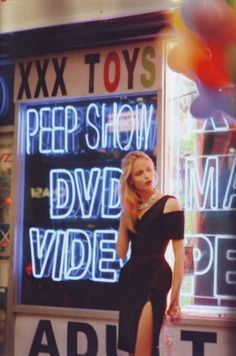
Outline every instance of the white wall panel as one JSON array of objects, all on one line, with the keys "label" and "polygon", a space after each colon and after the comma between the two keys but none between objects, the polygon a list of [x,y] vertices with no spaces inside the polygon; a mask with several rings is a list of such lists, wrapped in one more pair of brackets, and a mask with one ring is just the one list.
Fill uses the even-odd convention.
[{"label": "white wall panel", "polygon": [[168,0],[163,1],[159,0],[90,0],[86,1],[76,0],[6,0],[0,2],[0,33],[19,31],[30,29],[64,24],[107,19],[110,18],[126,16],[143,13],[165,10],[175,6],[180,1]]}]

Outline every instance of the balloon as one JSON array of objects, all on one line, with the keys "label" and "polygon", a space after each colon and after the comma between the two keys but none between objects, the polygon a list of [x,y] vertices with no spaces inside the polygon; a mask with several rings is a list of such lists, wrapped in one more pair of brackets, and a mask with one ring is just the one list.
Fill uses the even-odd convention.
[{"label": "balloon", "polygon": [[236,119],[236,0],[183,0],[182,7],[174,11],[171,20],[173,27],[180,36],[181,41],[168,55],[167,62],[171,69],[185,75],[196,82],[199,90],[199,95],[191,104],[190,111],[195,118],[205,118],[220,112],[224,112]]},{"label": "balloon", "polygon": [[180,11],[181,17],[186,25],[188,26],[188,28],[195,32],[196,28],[195,27],[195,14],[198,13],[201,8],[201,1],[203,0],[194,1],[188,0],[184,0]]},{"label": "balloon", "polygon": [[231,7],[234,9],[236,9],[236,1],[234,0],[226,0],[226,3]]},{"label": "balloon", "polygon": [[209,55],[210,57],[209,51],[204,46],[199,39],[198,39],[193,35],[183,36],[183,41],[176,45],[170,52],[167,59],[167,62],[170,68],[175,71],[183,74],[192,79],[196,78],[196,71],[199,67],[201,62],[203,61],[205,62],[210,60]]},{"label": "balloon", "polygon": [[197,63],[196,73],[199,79],[205,84],[211,87],[220,88],[224,87],[230,84],[231,82],[230,76],[227,70],[227,66],[225,54],[220,45],[209,46],[209,51],[210,55],[203,58]]},{"label": "balloon", "polygon": [[189,53],[185,43],[183,42],[181,43],[176,45],[170,52],[167,59],[167,63],[172,70],[178,73],[184,74],[185,75],[190,78],[192,78],[192,75],[191,70],[189,64]]},{"label": "balloon", "polygon": [[187,73],[186,69],[188,65],[188,61],[187,59],[188,53],[186,53],[186,51],[185,44],[183,43],[179,44],[177,44],[169,53],[167,59],[167,63],[172,70],[177,72],[179,73],[183,73],[187,74]]},{"label": "balloon", "polygon": [[[230,84],[232,80],[235,82],[235,76],[234,62],[235,54],[227,55],[226,48],[236,42],[236,12],[222,0],[184,0],[182,7],[174,11],[172,17],[172,23],[174,28],[182,35],[181,42],[169,55],[168,62],[170,68],[177,72],[181,73],[192,79],[197,77],[205,84],[217,88],[221,88]],[[219,41],[220,37],[223,41]]]},{"label": "balloon", "polygon": [[193,117],[199,119],[203,119],[213,115],[216,111],[220,111],[225,113],[229,115],[236,120],[236,87],[227,88],[219,89],[212,89],[206,86],[198,84],[199,95],[192,103],[190,107],[190,111]]},{"label": "balloon", "polygon": [[214,110],[214,108],[213,108],[210,100],[205,96],[200,95],[199,97],[195,98],[190,107],[190,113],[191,113],[193,117],[200,119],[204,119],[210,116]]},{"label": "balloon", "polygon": [[229,6],[221,0],[185,0],[182,6],[181,10],[181,14],[182,18],[186,24],[191,30],[199,35],[203,39],[207,42],[211,40],[224,43],[227,42],[236,40],[236,12]]},{"label": "balloon", "polygon": [[178,8],[173,11],[170,16],[170,20],[172,24],[173,28],[181,34],[184,34],[192,32],[190,30],[185,24],[181,17],[181,15],[180,8]]},{"label": "balloon", "polygon": [[220,110],[228,114],[234,118],[236,121],[236,88],[234,87],[230,88],[225,88],[220,91],[218,95],[217,105]]},{"label": "balloon", "polygon": [[226,66],[229,74],[232,81],[232,82],[236,84],[236,44],[234,45],[229,47],[226,53]]}]

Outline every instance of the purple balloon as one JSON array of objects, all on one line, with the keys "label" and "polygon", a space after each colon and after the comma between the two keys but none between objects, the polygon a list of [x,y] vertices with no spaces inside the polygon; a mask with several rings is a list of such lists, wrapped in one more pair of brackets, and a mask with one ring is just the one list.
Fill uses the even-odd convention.
[{"label": "purple balloon", "polygon": [[187,26],[194,32],[196,31],[195,25],[194,22],[196,12],[198,12],[202,5],[201,4],[201,0],[196,1],[196,0],[193,1],[189,0],[185,0],[182,5],[181,10],[181,15],[182,19]]},{"label": "purple balloon", "polygon": [[185,0],[181,8],[181,16],[186,25],[194,32],[200,36],[204,41],[213,40],[218,40],[216,41],[224,40],[226,35],[225,30],[228,27],[230,16],[232,10],[227,4],[222,1],[216,0]]},{"label": "purple balloon", "polygon": [[230,88],[225,88],[218,92],[218,98],[217,105],[218,109],[228,114],[233,118],[236,119],[236,88],[235,86]]},{"label": "purple balloon", "polygon": [[207,96],[203,96],[201,95],[195,99],[194,100],[191,105],[190,108],[190,113],[191,113],[193,117],[200,119],[204,119],[210,116],[214,110]]},{"label": "purple balloon", "polygon": [[236,85],[229,88],[215,89],[211,89],[198,83],[199,96],[193,101],[190,107],[190,112],[192,116],[198,119],[204,119],[208,117],[213,115],[214,112],[219,111],[223,112],[229,115],[234,119],[236,119]]}]

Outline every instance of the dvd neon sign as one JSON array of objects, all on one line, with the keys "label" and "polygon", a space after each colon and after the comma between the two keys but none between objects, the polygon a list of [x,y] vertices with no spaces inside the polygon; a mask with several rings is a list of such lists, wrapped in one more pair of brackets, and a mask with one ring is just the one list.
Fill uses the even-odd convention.
[{"label": "dvd neon sign", "polygon": [[50,219],[67,219],[71,218],[94,219],[100,218],[105,219],[115,219],[120,217],[121,208],[120,205],[120,198],[118,193],[119,185],[119,179],[121,172],[120,168],[110,167],[106,167],[102,169],[96,167],[89,170],[78,168],[72,172],[65,169],[54,169],[50,171]]}]

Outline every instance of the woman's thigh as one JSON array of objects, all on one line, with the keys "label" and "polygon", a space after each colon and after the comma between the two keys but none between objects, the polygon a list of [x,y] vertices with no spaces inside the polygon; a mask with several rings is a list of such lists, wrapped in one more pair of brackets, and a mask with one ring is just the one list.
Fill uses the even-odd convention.
[{"label": "woman's thigh", "polygon": [[151,356],[152,352],[153,338],[153,316],[152,305],[150,301],[148,301],[144,306],[141,313],[138,325],[137,335],[135,349],[135,356]]}]

